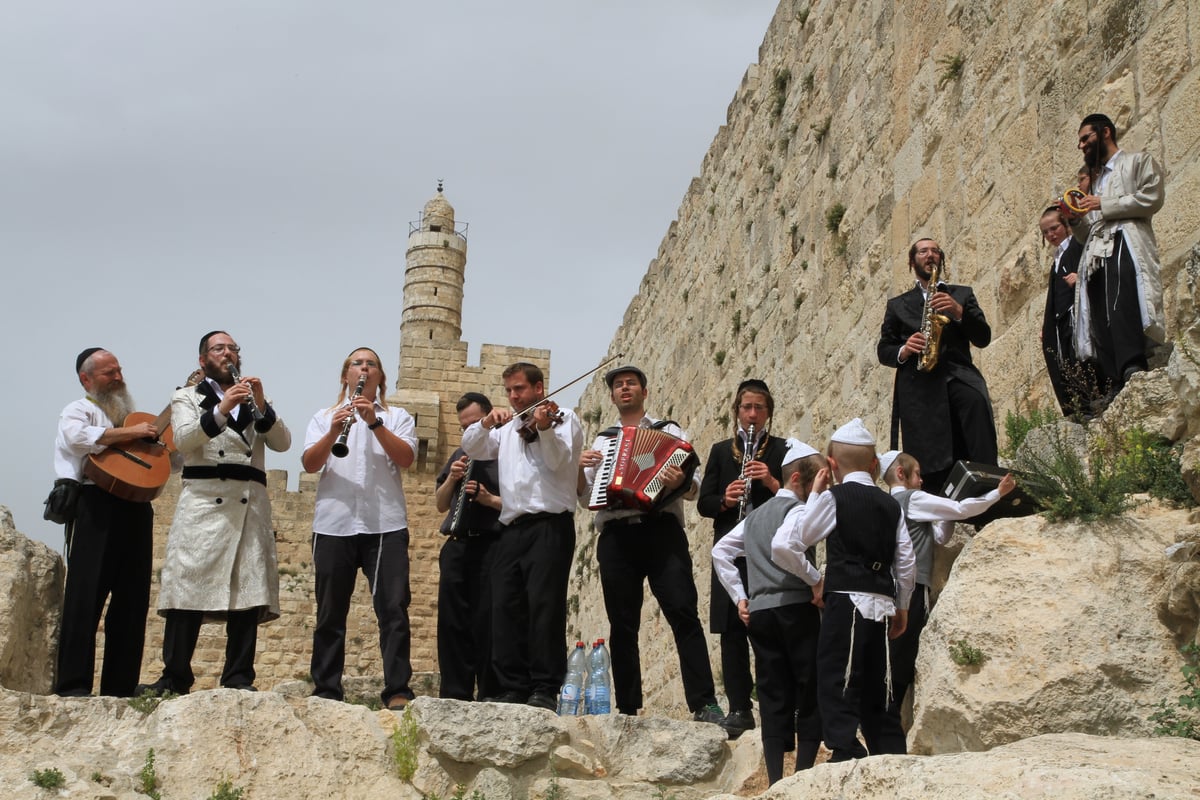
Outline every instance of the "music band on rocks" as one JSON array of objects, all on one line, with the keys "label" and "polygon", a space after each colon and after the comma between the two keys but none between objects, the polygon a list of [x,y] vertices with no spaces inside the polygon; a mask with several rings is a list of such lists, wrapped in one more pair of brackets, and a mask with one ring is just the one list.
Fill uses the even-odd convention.
[{"label": "music band on rocks", "polygon": [[[712,405],[731,412],[732,430],[701,459],[680,422],[653,416],[652,394],[665,381],[628,362],[605,371],[613,424],[585,446],[580,418],[552,401],[540,366],[518,361],[503,371],[504,400],[469,391],[456,402],[463,440],[437,476],[435,501],[443,521],[437,632],[442,698],[524,704],[553,711],[566,670],[568,581],[576,544],[575,511],[594,509],[600,582],[609,623],[614,705],[620,714],[637,715],[643,706],[639,628],[647,585],[673,633],[685,701],[693,720],[722,726],[731,738],[759,727],[769,781],[782,778],[784,753],[794,752],[797,771],[813,765],[822,742],[836,760],[906,751],[900,706],[913,681],[919,637],[927,613],[934,546],[947,542],[955,522],[979,517],[1016,489],[997,465],[997,434],[987,385],[970,354],[992,340],[987,315],[971,287],[950,283],[951,262],[936,240],[919,236],[907,253],[914,284],[883,308],[877,359],[894,373],[890,431],[873,433],[860,421],[866,408],[843,408],[845,422],[824,442],[803,443],[772,428],[776,400],[765,380],[745,379]],[[257,626],[279,617],[279,577],[264,466],[265,450],[288,451],[293,433],[277,415],[260,377],[241,374],[241,348],[230,333],[215,329],[199,339],[197,371],[160,416],[136,413],[116,354],[95,346],[79,352],[74,368],[85,394],[61,413],[54,453],[56,485],[47,506],[65,510],[68,567],[54,692],[65,697],[92,695],[99,616],[108,601],[99,694],[125,697],[148,691],[188,694],[195,680],[191,664],[202,622],[223,622],[227,633],[221,687],[254,691]],[[379,354],[362,346],[345,356],[330,406],[317,410],[306,427],[300,463],[318,478],[312,539],[316,608],[311,657],[313,696],[342,701],[347,617],[358,573],[364,573],[379,626],[386,708],[401,710],[411,699],[409,531],[403,476],[417,452],[414,418],[385,400],[387,380]],[[1163,205],[1163,170],[1149,154],[1121,151],[1112,120],[1093,113],[1078,128],[1079,186],[1047,206],[1037,222],[1051,253],[1042,340],[1048,373],[1065,416],[1089,418],[1103,411],[1165,335],[1158,255],[1150,219]],[[152,500],[173,467],[183,481],[167,542],[156,612],[165,619],[160,678],[139,685],[152,575]],[[686,514],[690,502],[714,527],[708,631],[719,636],[722,709],[702,620]],[[990,467],[994,489],[948,498],[947,483],[960,461]]]}]

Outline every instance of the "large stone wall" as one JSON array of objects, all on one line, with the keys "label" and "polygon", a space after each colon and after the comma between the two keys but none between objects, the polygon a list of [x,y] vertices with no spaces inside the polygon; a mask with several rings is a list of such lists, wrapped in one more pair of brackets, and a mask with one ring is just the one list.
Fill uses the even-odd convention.
[{"label": "large stone wall", "polygon": [[[1076,0],[1047,3],[1030,0],[868,0],[855,4],[783,0],[710,148],[609,347],[644,367],[651,379],[651,412],[681,421],[705,456],[712,442],[730,436],[732,389],[746,376],[762,377],[771,385],[778,405],[772,431],[823,446],[836,425],[860,415],[886,446],[893,373],[879,364],[874,352],[886,299],[910,286],[906,249],[921,234],[937,238],[947,252],[951,282],[972,284],[993,329],[993,344],[975,355],[989,383],[1000,430],[1006,411],[1053,400],[1038,344],[1049,254],[1036,232],[1040,210],[1072,184],[1081,157],[1075,146],[1078,121],[1096,110],[1115,118],[1123,148],[1153,152],[1167,170],[1167,204],[1153,221],[1161,246],[1169,336],[1195,317],[1194,284],[1182,265],[1200,235],[1200,206],[1192,201],[1200,179],[1200,5],[1182,0]],[[647,602],[642,638],[649,708],[679,709],[682,702],[670,632],[653,602]],[[603,610],[594,568],[594,533],[580,514],[572,629],[603,631]],[[579,401],[590,435],[610,423],[612,408],[602,383],[596,378]],[[698,585],[706,598],[711,524],[692,512],[691,529]],[[840,204],[845,215],[832,233],[828,214]]]},{"label": "large stone wall", "polygon": [[[904,3],[783,0],[714,140],[672,221],[610,346],[642,366],[651,376],[651,412],[682,421],[705,456],[711,443],[730,435],[731,392],[748,375],[767,379],[778,399],[773,431],[822,445],[836,424],[858,415],[883,439],[889,423],[892,372],[876,363],[875,343],[886,299],[909,285],[904,253],[918,235],[936,236],[947,250],[950,281],[972,284],[993,327],[993,343],[977,355],[1001,422],[1006,411],[1052,399],[1037,343],[1048,258],[1035,227],[1041,207],[1071,185],[1080,158],[1073,135],[1083,114],[1101,110],[1116,119],[1123,147],[1152,151],[1167,171],[1167,204],[1154,220],[1162,253],[1170,336],[1195,317],[1193,278],[1184,267],[1185,256],[1200,238],[1200,207],[1189,201],[1200,182],[1200,7],[1182,0],[1059,0],[916,0]],[[423,465],[404,477],[412,515],[414,667],[434,670],[437,520],[432,504],[432,478],[459,438],[452,403],[462,391],[484,387],[499,398],[499,369],[519,357],[546,365],[549,352],[485,347],[480,368],[465,367],[466,343],[405,341],[395,400],[417,414]],[[303,476],[299,492],[286,492],[281,472],[270,479],[280,545],[284,618],[263,629],[259,662],[261,686],[307,674],[313,609],[308,551],[315,479]],[[652,599],[645,606],[642,645],[648,711],[682,715],[683,701],[669,629]],[[571,592],[569,638],[604,636],[607,629],[595,568],[595,532],[589,514],[581,514]],[[378,653],[369,603],[361,586],[350,622],[347,675],[378,673]],[[589,438],[611,422],[612,407],[598,377],[579,401]],[[692,513],[689,519],[701,602],[706,617],[710,523]],[[223,639],[206,630],[197,655],[198,686],[210,686],[219,669]],[[144,677],[156,677],[161,626],[151,619]],[[173,505],[174,484],[158,503],[158,558]],[[835,233],[829,229],[829,213],[839,203],[845,211]]]}]

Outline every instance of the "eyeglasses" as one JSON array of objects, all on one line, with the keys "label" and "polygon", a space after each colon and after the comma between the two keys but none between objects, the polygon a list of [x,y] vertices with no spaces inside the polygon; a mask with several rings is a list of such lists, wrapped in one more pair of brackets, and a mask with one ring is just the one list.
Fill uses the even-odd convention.
[{"label": "eyeglasses", "polygon": [[235,344],[229,344],[221,343],[207,347],[207,352],[212,353],[220,353],[228,351],[235,354],[240,353],[241,347]]},{"label": "eyeglasses", "polygon": [[1093,130],[1087,133],[1080,136],[1078,141],[1080,145],[1086,144],[1093,138],[1097,136],[1097,132]]},{"label": "eyeglasses", "polygon": [[763,404],[751,403],[744,403],[739,406],[739,411],[748,412],[754,411],[763,412],[767,411],[767,407]]},{"label": "eyeglasses", "polygon": [[358,367],[365,366],[372,368],[378,368],[379,364],[375,360],[367,359],[358,359],[350,362],[350,366]]}]

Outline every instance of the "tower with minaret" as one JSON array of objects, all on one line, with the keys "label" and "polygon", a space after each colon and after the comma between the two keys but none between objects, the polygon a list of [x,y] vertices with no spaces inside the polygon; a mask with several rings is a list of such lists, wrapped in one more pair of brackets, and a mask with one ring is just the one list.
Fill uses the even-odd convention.
[{"label": "tower with minaret", "polygon": [[410,224],[405,271],[401,325],[401,349],[419,346],[426,342],[453,343],[460,341],[463,292],[467,252],[466,223],[459,228],[456,224],[453,208],[444,196],[440,180],[436,195],[426,203],[419,220]]},{"label": "tower with minaret", "polygon": [[478,365],[467,365],[468,343],[462,340],[462,315],[467,259],[467,225],[458,221],[439,181],[436,193],[424,206],[419,220],[409,225],[400,331],[400,354],[394,393],[387,398],[388,403],[405,409],[415,418],[418,447],[416,463],[404,475],[410,535],[412,660],[416,670],[436,671],[436,607],[439,554],[444,538],[437,532],[443,516],[435,506],[436,476],[460,442],[461,436],[455,405],[463,393],[470,391],[485,393],[497,407],[507,407],[501,375],[507,366],[517,361],[528,361],[541,367],[550,382],[550,350],[482,344]]}]

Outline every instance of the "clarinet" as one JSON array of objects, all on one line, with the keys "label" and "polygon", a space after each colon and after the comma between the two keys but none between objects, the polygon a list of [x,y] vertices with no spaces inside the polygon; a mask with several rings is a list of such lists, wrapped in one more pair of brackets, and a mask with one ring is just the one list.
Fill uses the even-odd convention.
[{"label": "clarinet", "polygon": [[[343,458],[348,454],[349,450],[347,442],[350,430],[355,420],[355,416],[353,413],[344,420],[342,429],[331,449],[332,455],[339,458]],[[349,402],[351,405],[355,399],[361,395],[367,378],[367,373],[361,374],[354,392]]]},{"label": "clarinet", "polygon": [[739,478],[744,482],[743,493],[739,499],[737,520],[741,521],[746,515],[746,508],[750,493],[750,481],[746,475],[747,466],[753,460],[755,441],[755,425],[750,423],[747,433],[747,441],[744,450]]},{"label": "clarinet", "polygon": [[[250,409],[255,422],[261,421],[266,417],[255,401],[252,393],[245,403]],[[242,380],[240,372],[232,360],[226,362],[227,368],[234,383],[238,383]]]},{"label": "clarinet", "polygon": [[468,459],[464,474],[454,500],[449,526],[450,535],[458,534],[463,526],[466,506],[470,499],[467,495],[467,485],[470,480],[474,463],[474,459]]}]

